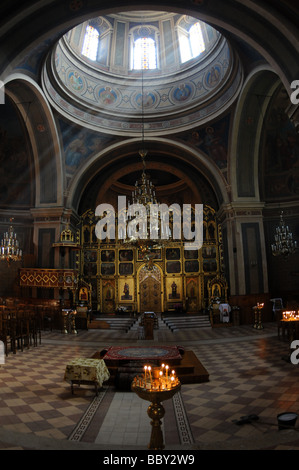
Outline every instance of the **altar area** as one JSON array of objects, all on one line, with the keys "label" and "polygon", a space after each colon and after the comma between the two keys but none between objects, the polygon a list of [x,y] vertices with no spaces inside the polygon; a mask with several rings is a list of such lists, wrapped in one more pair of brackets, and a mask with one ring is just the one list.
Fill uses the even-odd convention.
[{"label": "altar area", "polygon": [[[216,211],[211,207],[205,204],[203,219],[203,245],[201,249],[185,249],[185,239],[167,241],[167,245],[151,250],[151,258],[152,268],[148,270],[141,250],[137,247],[125,246],[121,239],[116,238],[100,240],[95,237],[95,228],[98,221],[93,210],[87,210],[81,217],[77,237],[80,248],[76,254],[76,262],[80,278],[88,284],[90,289],[92,310],[107,314],[112,314],[124,310],[129,313],[143,313],[147,311],[153,311],[157,313],[184,311],[190,313],[198,312],[208,307],[212,295],[218,295],[225,302],[227,295],[227,284],[223,277],[223,250],[221,228],[216,216]],[[213,283],[213,291],[209,287],[216,278],[218,283]]]}]

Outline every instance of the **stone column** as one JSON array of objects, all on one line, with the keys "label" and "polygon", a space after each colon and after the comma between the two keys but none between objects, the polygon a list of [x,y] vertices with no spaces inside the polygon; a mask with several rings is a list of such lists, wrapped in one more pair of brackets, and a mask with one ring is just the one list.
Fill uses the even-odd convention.
[{"label": "stone column", "polygon": [[223,206],[219,212],[219,217],[222,227],[225,261],[225,272],[230,290],[230,295],[240,295],[264,293],[268,293],[268,284],[267,265],[263,218],[263,203],[231,203]]}]

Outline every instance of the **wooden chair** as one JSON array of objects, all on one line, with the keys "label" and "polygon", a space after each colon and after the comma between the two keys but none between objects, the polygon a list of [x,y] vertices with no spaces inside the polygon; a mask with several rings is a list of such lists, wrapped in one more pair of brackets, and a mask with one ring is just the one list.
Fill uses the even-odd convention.
[{"label": "wooden chair", "polygon": [[0,338],[2,342],[3,340],[5,351],[6,356],[8,356],[9,350],[9,345],[11,350],[15,355],[16,351],[15,344],[12,326],[11,323],[10,312],[6,309],[1,312],[0,321]]}]

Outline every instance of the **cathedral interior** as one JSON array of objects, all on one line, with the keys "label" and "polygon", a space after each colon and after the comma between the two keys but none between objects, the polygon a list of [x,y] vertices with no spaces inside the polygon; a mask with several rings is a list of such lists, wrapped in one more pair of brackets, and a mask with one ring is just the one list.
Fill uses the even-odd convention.
[{"label": "cathedral interior", "polygon": [[[35,350],[60,344],[62,368],[83,336],[85,342],[93,326],[101,345],[126,343],[125,335],[109,337],[109,321],[120,318],[144,319],[147,312],[154,312],[161,322],[172,315],[182,320],[185,336],[174,338],[170,341],[193,341],[193,349],[205,357],[200,334],[193,336],[188,326],[194,317],[206,319],[211,336],[202,340],[220,341],[236,331],[249,341],[261,306],[263,326],[253,334],[263,334],[270,330],[277,341],[277,325],[285,311],[299,312],[298,270],[299,210],[299,66],[298,5],[292,0],[255,2],[244,0],[207,0],[130,2],[84,0],[12,1],[0,4],[0,240],[0,306],[3,317],[6,309],[29,309],[42,316],[41,343]],[[156,202],[170,209],[169,236],[150,243],[129,237],[129,224],[125,225],[125,236],[121,230],[122,209],[141,200],[143,190],[151,197],[148,208]],[[4,436],[14,426],[7,421],[0,402],[0,441],[3,447],[30,448],[30,442],[18,444]],[[66,314],[77,309],[77,337],[64,335]],[[18,368],[26,352],[8,351],[5,364]],[[160,343],[169,341],[160,327],[149,340]],[[188,207],[190,211],[190,225],[193,238],[188,238],[183,220]],[[81,395],[76,414],[82,413],[90,396]],[[128,338],[129,344],[144,344],[144,335]],[[201,242],[198,246],[186,243],[194,240],[200,224]],[[229,307],[227,326],[220,312],[223,304]],[[94,352],[93,343],[86,348],[79,352],[91,356]],[[22,437],[35,432],[33,425],[29,431],[16,428]],[[284,353],[287,342],[280,341],[278,355]],[[289,408],[295,409],[299,401],[296,397]],[[4,376],[1,380],[5,389],[8,384]],[[2,325],[1,337],[7,347]],[[194,443],[201,442],[203,431]]]}]

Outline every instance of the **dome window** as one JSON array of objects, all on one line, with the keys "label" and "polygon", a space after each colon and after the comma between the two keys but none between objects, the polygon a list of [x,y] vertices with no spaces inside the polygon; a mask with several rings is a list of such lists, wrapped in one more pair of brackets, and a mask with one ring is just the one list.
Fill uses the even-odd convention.
[{"label": "dome window", "polygon": [[140,37],[134,41],[133,46],[133,66],[132,68],[136,70],[155,69],[157,68],[156,49],[156,44],[155,40],[149,37]]},{"label": "dome window", "polygon": [[91,60],[95,61],[97,57],[97,53],[99,44],[99,33],[96,28],[90,25],[89,24],[86,28],[82,50],[82,54]]},{"label": "dome window", "polygon": [[187,61],[199,56],[201,53],[205,51],[205,43],[204,41],[201,27],[200,22],[196,22],[196,23],[192,25],[189,31],[185,30],[180,30],[179,35],[179,45],[180,49],[181,61],[183,63],[187,62]]}]

